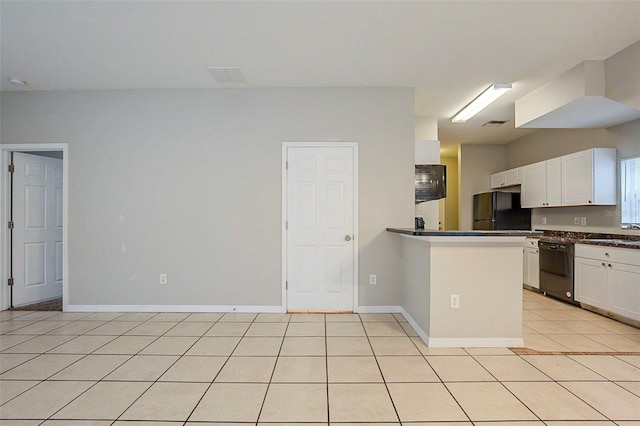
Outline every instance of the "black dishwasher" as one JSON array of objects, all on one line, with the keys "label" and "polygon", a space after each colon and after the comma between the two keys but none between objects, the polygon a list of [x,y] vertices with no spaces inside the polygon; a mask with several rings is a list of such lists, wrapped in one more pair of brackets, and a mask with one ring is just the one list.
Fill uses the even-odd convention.
[{"label": "black dishwasher", "polygon": [[546,294],[560,300],[574,304],[578,304],[574,298],[574,244],[565,242],[556,242],[540,240],[538,244],[539,248],[539,274],[540,290]]}]

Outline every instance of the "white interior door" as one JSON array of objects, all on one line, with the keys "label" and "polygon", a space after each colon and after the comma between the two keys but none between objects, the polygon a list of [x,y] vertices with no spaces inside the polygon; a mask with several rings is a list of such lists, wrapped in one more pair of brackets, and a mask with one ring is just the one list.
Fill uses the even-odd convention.
[{"label": "white interior door", "polygon": [[13,234],[12,259],[14,284],[12,288],[13,304],[19,306],[62,296],[63,224],[63,160],[15,152],[13,156],[14,171],[13,178],[13,217],[14,225]]},{"label": "white interior door", "polygon": [[356,247],[354,240],[354,147],[287,147],[287,238],[287,308],[291,311],[352,311],[354,307],[354,251]]}]

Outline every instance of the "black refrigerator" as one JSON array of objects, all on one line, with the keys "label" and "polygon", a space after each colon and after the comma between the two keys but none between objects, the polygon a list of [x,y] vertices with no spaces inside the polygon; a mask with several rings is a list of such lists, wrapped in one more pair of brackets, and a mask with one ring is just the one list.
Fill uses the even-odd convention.
[{"label": "black refrigerator", "polygon": [[520,199],[520,193],[494,191],[473,195],[473,230],[531,230],[531,209],[525,208],[521,208]]}]

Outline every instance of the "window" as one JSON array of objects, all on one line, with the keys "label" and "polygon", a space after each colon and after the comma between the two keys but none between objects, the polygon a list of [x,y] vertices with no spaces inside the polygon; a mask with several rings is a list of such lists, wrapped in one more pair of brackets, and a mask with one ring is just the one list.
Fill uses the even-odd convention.
[{"label": "window", "polygon": [[623,228],[629,228],[640,229],[640,157],[635,157],[622,160],[621,163],[621,224]]}]

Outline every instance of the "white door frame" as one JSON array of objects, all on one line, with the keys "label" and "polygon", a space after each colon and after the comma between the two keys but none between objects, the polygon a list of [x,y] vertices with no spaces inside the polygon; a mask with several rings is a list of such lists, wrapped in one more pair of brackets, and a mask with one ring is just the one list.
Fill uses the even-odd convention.
[{"label": "white door frame", "polygon": [[359,250],[358,203],[358,146],[357,142],[283,142],[282,145],[282,217],[281,225],[282,247],[282,272],[281,276],[282,286],[282,313],[287,313],[287,255],[288,251],[287,242],[287,231],[286,227],[287,217],[288,198],[287,183],[287,161],[289,148],[302,148],[306,147],[321,148],[349,147],[353,149],[353,183],[354,187],[353,192],[353,223],[354,227],[353,232],[353,267],[354,271],[353,280],[353,313],[358,312],[358,256]]},{"label": "white door frame", "polygon": [[10,289],[7,284],[9,276],[9,265],[10,239],[7,225],[10,217],[10,188],[11,184],[7,170],[10,163],[10,153],[17,151],[23,152],[38,151],[62,151],[63,155],[63,263],[62,267],[63,285],[63,311],[67,311],[68,297],[68,267],[69,263],[68,250],[68,180],[69,172],[68,143],[35,143],[31,144],[0,144],[1,165],[2,169],[0,173],[0,201],[2,205],[0,228],[0,311],[10,308]]}]

